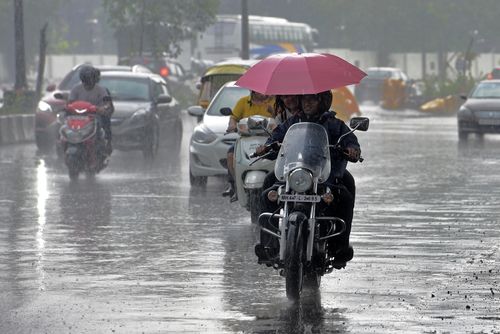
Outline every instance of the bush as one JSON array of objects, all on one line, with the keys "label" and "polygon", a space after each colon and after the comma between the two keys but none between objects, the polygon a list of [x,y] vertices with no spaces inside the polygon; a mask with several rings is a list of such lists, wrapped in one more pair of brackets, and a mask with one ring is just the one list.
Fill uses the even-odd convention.
[{"label": "bush", "polygon": [[4,91],[4,105],[0,110],[0,114],[4,115],[13,114],[29,114],[33,113],[36,101],[35,91],[28,90],[24,91]]},{"label": "bush", "polygon": [[428,77],[424,82],[424,91],[423,93],[427,101],[448,96],[467,95],[474,86],[477,80],[469,76],[461,75],[454,80],[450,79],[440,81],[436,76]]}]

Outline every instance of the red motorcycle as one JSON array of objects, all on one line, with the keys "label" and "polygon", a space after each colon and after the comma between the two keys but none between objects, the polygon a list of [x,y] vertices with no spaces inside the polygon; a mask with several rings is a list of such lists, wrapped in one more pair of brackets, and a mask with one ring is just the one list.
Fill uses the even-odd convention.
[{"label": "red motorcycle", "polygon": [[76,101],[66,106],[64,117],[59,133],[60,148],[63,154],[64,160],[68,168],[69,176],[71,180],[76,180],[81,172],[85,172],[88,176],[92,177],[106,167],[108,163],[109,156],[106,150],[106,141],[104,131],[98,120],[97,109],[93,104],[83,101]]}]

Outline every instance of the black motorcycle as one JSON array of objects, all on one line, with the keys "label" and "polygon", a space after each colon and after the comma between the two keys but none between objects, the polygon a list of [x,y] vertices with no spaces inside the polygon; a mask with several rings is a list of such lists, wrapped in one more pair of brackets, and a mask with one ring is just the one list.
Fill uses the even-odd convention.
[{"label": "black motorcycle", "polygon": [[368,118],[357,117],[350,120],[351,131],[340,137],[337,143],[330,145],[328,139],[328,135],[324,127],[315,123],[302,122],[292,125],[287,132],[279,150],[275,166],[275,174],[279,185],[267,193],[267,198],[278,205],[278,209],[274,212],[265,212],[260,215],[259,222],[262,232],[270,235],[271,241],[280,252],[268,264],[279,270],[280,274],[286,278],[286,293],[288,298],[294,300],[299,299],[304,283],[314,288],[319,288],[322,276],[333,271],[335,266],[328,254],[327,242],[335,242],[335,237],[341,235],[346,229],[346,222],[339,217],[325,216],[323,208],[328,205],[335,205],[334,197],[338,194],[337,190],[323,184],[329,177],[331,170],[330,147],[340,150],[340,143],[346,135],[357,130],[367,131],[369,123]]}]

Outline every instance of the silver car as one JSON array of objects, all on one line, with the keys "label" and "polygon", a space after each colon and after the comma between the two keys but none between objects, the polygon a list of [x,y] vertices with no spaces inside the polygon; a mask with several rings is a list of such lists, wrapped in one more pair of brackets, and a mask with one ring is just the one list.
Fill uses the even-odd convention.
[{"label": "silver car", "polygon": [[188,113],[193,116],[199,117],[203,116],[202,121],[196,126],[190,139],[189,156],[189,164],[190,182],[192,186],[202,186],[206,185],[208,176],[220,176],[227,175],[227,163],[226,158],[229,147],[235,143],[237,137],[237,133],[226,134],[226,130],[229,122],[229,116],[223,116],[220,111],[223,108],[229,108],[233,109],[239,99],[250,94],[249,90],[235,85],[233,81],[223,85],[214,97],[205,112],[201,106],[195,106],[188,108]]}]

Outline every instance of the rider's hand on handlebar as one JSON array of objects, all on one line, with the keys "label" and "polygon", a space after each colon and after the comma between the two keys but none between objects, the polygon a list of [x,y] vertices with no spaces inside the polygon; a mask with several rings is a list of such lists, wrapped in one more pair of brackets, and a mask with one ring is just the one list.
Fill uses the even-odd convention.
[{"label": "rider's hand on handlebar", "polygon": [[268,147],[264,145],[261,145],[257,147],[255,152],[254,155],[256,156],[260,156],[266,153],[267,153],[268,149]]},{"label": "rider's hand on handlebar", "polygon": [[226,128],[226,133],[230,133],[237,132],[237,128],[236,127],[228,126],[227,130]]},{"label": "rider's hand on handlebar", "polygon": [[359,161],[361,153],[361,151],[359,148],[353,147],[347,147],[344,151],[344,153],[349,161],[351,162],[355,162]]}]

